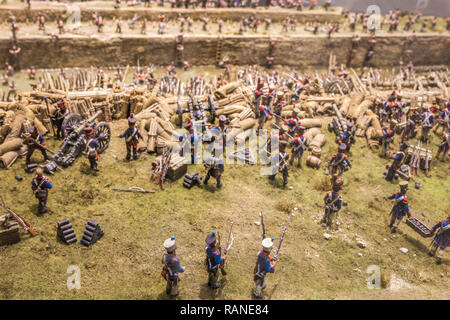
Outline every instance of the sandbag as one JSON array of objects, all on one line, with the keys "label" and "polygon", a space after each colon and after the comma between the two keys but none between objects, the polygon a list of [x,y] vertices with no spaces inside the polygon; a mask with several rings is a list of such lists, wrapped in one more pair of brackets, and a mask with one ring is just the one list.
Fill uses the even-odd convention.
[{"label": "sandbag", "polygon": [[304,136],[307,139],[306,143],[309,144],[317,134],[320,134],[321,132],[319,128],[311,128],[307,130],[306,129]]},{"label": "sandbag", "polygon": [[46,135],[48,132],[48,130],[47,129],[39,119],[35,117],[33,123],[34,121],[34,125],[38,128],[39,133],[42,135]]},{"label": "sandbag", "polygon": [[310,128],[315,127],[320,128],[322,125],[322,123],[320,119],[314,119],[308,118],[306,119],[301,119],[300,124],[300,125],[305,127],[306,128]]},{"label": "sandbag", "polygon": [[15,162],[19,155],[19,153],[15,151],[9,151],[11,152],[7,152],[1,156],[0,157],[0,163],[4,168],[8,168]]},{"label": "sandbag", "polygon": [[256,119],[250,118],[248,118],[239,122],[240,127],[242,130],[246,130],[254,127],[256,123]]},{"label": "sandbag", "polygon": [[2,155],[8,152],[13,151],[19,150],[22,144],[22,139],[18,138],[11,138],[11,140],[8,136],[8,139],[1,145],[0,146],[0,155]]},{"label": "sandbag", "polygon": [[311,148],[314,147],[316,147],[321,148],[326,142],[326,136],[324,134],[320,133],[313,138],[313,139],[309,145]]}]

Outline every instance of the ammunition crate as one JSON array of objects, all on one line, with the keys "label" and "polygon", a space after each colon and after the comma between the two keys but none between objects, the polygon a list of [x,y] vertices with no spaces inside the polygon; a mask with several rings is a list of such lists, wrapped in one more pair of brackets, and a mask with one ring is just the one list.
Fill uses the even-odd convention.
[{"label": "ammunition crate", "polygon": [[21,240],[20,237],[19,228],[20,230],[18,223],[10,223],[10,225],[7,229],[0,228],[0,246],[9,245],[17,243]]}]

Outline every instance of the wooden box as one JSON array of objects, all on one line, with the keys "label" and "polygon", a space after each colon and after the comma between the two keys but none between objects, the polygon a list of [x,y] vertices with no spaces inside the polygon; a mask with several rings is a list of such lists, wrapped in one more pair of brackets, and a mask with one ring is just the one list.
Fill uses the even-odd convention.
[{"label": "wooden box", "polygon": [[18,223],[14,222],[10,222],[10,224],[8,228],[0,228],[0,246],[9,245],[14,244],[20,241],[20,237],[19,228],[20,230]]}]

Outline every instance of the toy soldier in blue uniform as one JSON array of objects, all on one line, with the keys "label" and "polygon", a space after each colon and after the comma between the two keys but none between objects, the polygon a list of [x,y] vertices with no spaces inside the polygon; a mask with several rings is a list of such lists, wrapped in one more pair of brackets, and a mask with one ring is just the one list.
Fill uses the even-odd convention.
[{"label": "toy soldier in blue uniform", "polygon": [[406,156],[405,151],[410,145],[409,143],[405,141],[400,146],[400,151],[396,152],[395,156],[392,157],[393,161],[390,167],[389,168],[385,179],[389,181],[392,181],[395,175],[396,169],[397,171],[400,167],[405,157]]},{"label": "toy soldier in blue uniform", "polygon": [[138,159],[137,151],[137,147],[138,139],[144,139],[136,127],[135,126],[137,120],[134,116],[134,114],[130,114],[130,118],[129,116],[128,121],[129,128],[122,134],[118,137],[125,138],[127,153],[126,160],[130,160],[131,158],[131,149],[133,149],[133,159],[136,160]]},{"label": "toy soldier in blue uniform", "polygon": [[347,126],[347,130],[343,133],[342,142],[343,143],[346,145],[346,152],[350,152],[351,146],[351,145],[355,143],[354,134],[355,136],[355,131],[353,127],[354,125],[354,120],[351,118],[346,122]]},{"label": "toy soldier in blue uniform", "polygon": [[[290,168],[289,164],[288,163],[289,158],[289,154],[285,152],[285,149],[287,144],[288,143],[284,140],[279,139],[279,150],[280,150],[279,154],[277,154],[273,155],[271,163],[278,162],[278,172],[282,173],[283,179],[283,187],[287,186],[288,180],[288,172]],[[273,174],[269,176],[269,180],[274,180],[277,173],[276,168],[272,168],[273,172],[272,171]]]},{"label": "toy soldier in blue uniform", "polygon": [[98,166],[97,168],[98,154],[98,150],[100,146],[97,140],[93,137],[94,131],[94,129],[89,126],[89,123],[86,123],[85,127],[83,130],[87,140],[86,146],[87,152],[87,156],[89,160],[91,170],[98,171],[99,171]]},{"label": "toy soldier in blue uniform", "polygon": [[394,128],[394,124],[391,122],[390,128],[388,129],[384,127],[382,130],[383,137],[382,138],[382,146],[380,154],[380,156],[385,157],[387,154],[387,152],[389,149],[390,144],[393,142],[395,133]]},{"label": "toy soldier in blue uniform", "polygon": [[272,261],[272,256],[271,258],[270,253],[273,247],[273,242],[274,238],[265,238],[262,242],[262,249],[258,252],[256,264],[254,270],[254,280],[256,287],[254,290],[253,294],[255,298],[260,299],[262,298],[262,290],[266,288],[265,278],[267,273],[273,273],[276,265],[276,261]]},{"label": "toy soldier in blue uniform", "polygon": [[444,132],[443,135],[441,143],[438,145],[438,149],[436,157],[437,160],[441,152],[443,154],[441,159],[443,162],[448,154],[450,147],[450,131],[448,132]]},{"label": "toy soldier in blue uniform", "polygon": [[186,144],[190,143],[191,160],[191,164],[195,164],[195,147],[198,140],[195,136],[191,121],[188,117],[188,121],[182,126],[188,131],[183,134],[184,135],[179,136],[179,140],[181,144],[180,156],[184,157],[185,147],[186,149]]},{"label": "toy soldier in blue uniform", "polygon": [[213,232],[207,236],[205,241],[207,245],[206,250],[206,258],[205,262],[206,268],[208,272],[209,277],[208,278],[208,286],[213,289],[216,289],[220,287],[220,283],[217,283],[218,273],[219,268],[223,268],[224,262],[226,258],[226,255],[221,255],[221,248],[217,244],[217,239],[216,234],[217,233]]},{"label": "toy soldier in blue uniform", "polygon": [[422,128],[421,141],[425,142],[428,141],[429,132],[433,126],[434,122],[434,114],[433,116],[434,108],[430,106],[429,110],[423,113],[420,119],[422,123]]},{"label": "toy soldier in blue uniform", "polygon": [[438,248],[440,248],[436,256],[436,263],[439,264],[443,261],[442,260],[445,248],[447,247],[450,241],[450,214],[445,221],[443,220],[435,224],[431,230],[432,234],[438,230],[438,231],[431,244],[429,251],[429,255],[434,256]]},{"label": "toy soldier in blue uniform", "polygon": [[221,177],[224,171],[224,164],[222,159],[212,156],[214,157],[206,158],[204,161],[204,165],[207,170],[207,174],[204,180],[204,184],[207,185],[209,180],[211,176],[216,179],[217,187],[218,188],[222,188]]},{"label": "toy soldier in blue uniform", "polygon": [[28,128],[28,134],[25,139],[25,143],[28,147],[28,149],[26,159],[26,165],[30,164],[31,160],[31,157],[36,149],[40,150],[45,160],[48,160],[49,158],[47,155],[45,147],[45,142],[43,136],[40,135],[38,130],[36,126],[33,126]]},{"label": "toy soldier in blue uniform", "polygon": [[57,107],[58,107],[56,111],[52,116],[51,114],[51,120],[56,124],[57,130],[57,134],[56,138],[59,139],[61,138],[62,125],[65,117],[67,113],[67,108],[65,103],[63,99],[61,99],[57,101]]},{"label": "toy soldier in blue uniform", "polygon": [[39,167],[39,168],[36,169],[36,175],[32,180],[32,189],[36,198],[37,198],[39,202],[38,205],[38,212],[41,214],[47,212],[46,206],[48,195],[48,189],[52,189],[52,182],[48,178],[43,175],[43,169]]},{"label": "toy soldier in blue uniform", "polygon": [[164,248],[166,249],[167,253],[164,254],[162,258],[163,269],[161,274],[167,282],[166,293],[171,297],[176,297],[179,293],[178,286],[179,278],[179,274],[186,270],[180,265],[180,261],[176,255],[176,251],[177,247],[174,236],[164,241]]},{"label": "toy soldier in blue uniform", "polygon": [[343,178],[334,174],[333,177],[333,187],[332,191],[328,191],[325,196],[324,199],[325,210],[324,215],[321,222],[324,223],[327,227],[332,228],[333,220],[342,207],[342,205],[346,205],[346,201],[343,201],[342,197],[338,192],[342,189],[343,183]]},{"label": "toy soldier in blue uniform", "polygon": [[399,183],[400,188],[400,192],[395,193],[387,197],[387,199],[394,199],[395,203],[391,211],[391,218],[389,226],[391,229],[391,233],[395,233],[401,221],[406,213],[410,218],[411,215],[408,204],[408,200],[406,194],[408,187],[408,181],[403,181]]},{"label": "toy soldier in blue uniform", "polygon": [[305,127],[299,125],[298,130],[300,135],[291,140],[292,148],[292,155],[290,161],[290,165],[293,165],[296,157],[298,160],[297,166],[299,167],[303,166],[301,164],[302,158],[304,151],[306,148],[307,139],[303,136],[303,133],[305,129]]},{"label": "toy soldier in blue uniform", "polygon": [[256,133],[259,133],[259,130],[263,129],[263,127],[266,121],[270,119],[271,117],[272,112],[269,106],[264,105],[260,105],[259,109],[258,124],[258,132]]},{"label": "toy soldier in blue uniform", "polygon": [[349,160],[348,161],[348,156],[344,153],[347,148],[347,147],[344,143],[340,143],[338,147],[338,153],[333,154],[331,160],[329,161],[328,168],[327,167],[328,171],[331,166],[331,174],[335,174],[335,173],[339,172],[338,176],[342,176],[343,172],[349,170],[347,169],[351,168],[351,164]]},{"label": "toy soldier in blue uniform", "polygon": [[225,153],[227,141],[227,134],[230,133],[232,128],[226,124],[228,118],[224,115],[220,115],[219,118],[219,125],[214,127],[210,127],[215,140],[216,138],[221,136],[223,140],[222,141],[223,143],[222,148],[223,153]]}]

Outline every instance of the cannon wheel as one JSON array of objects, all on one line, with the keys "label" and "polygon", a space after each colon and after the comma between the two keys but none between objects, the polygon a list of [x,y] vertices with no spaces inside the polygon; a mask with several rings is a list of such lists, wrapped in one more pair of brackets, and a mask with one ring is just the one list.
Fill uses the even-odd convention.
[{"label": "cannon wheel", "polygon": [[100,146],[97,153],[101,153],[105,151],[108,147],[110,142],[111,136],[111,130],[109,125],[105,122],[100,122],[96,124],[94,131],[94,135],[98,141],[98,142]]},{"label": "cannon wheel", "polygon": [[62,133],[64,139],[68,134],[68,129],[76,127],[82,120],[82,119],[81,115],[73,113],[68,113],[70,114],[66,115],[63,121],[62,126]]}]

